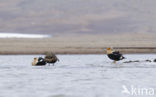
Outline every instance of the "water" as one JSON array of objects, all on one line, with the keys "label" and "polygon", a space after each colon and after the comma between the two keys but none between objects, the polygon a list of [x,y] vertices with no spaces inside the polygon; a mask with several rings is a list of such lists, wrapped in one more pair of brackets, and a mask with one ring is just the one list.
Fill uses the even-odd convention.
[{"label": "water", "polygon": [[[148,59],[153,60],[156,56],[152,54],[146,54],[138,55],[135,54],[131,55],[125,55],[126,59],[116,63],[118,64],[112,64],[112,61],[108,59],[106,55],[58,55],[60,62],[56,63],[55,66],[31,66],[32,58],[42,56],[44,55],[1,55],[0,58],[0,97],[135,97],[131,95],[121,93],[123,84],[128,87],[132,85],[136,87],[153,88],[156,90],[156,63],[152,62],[144,62],[144,61],[137,63],[123,63],[124,61],[133,60],[143,60]],[[147,97],[145,94],[140,97]],[[156,91],[155,94],[156,96]]]}]

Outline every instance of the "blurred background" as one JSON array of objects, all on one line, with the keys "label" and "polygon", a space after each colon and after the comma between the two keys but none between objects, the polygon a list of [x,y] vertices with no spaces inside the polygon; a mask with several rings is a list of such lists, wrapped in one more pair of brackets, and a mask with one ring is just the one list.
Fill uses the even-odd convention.
[{"label": "blurred background", "polygon": [[[156,0],[0,0],[0,37],[4,38],[0,40],[0,47],[1,45],[0,53],[9,52],[7,53],[16,52],[24,52],[39,53],[47,51],[53,51],[59,53],[81,53],[102,53],[105,47],[115,47],[119,48],[124,47],[149,47],[156,48],[156,37],[155,33],[156,29],[156,6],[155,8]],[[9,39],[11,38],[24,38],[22,39]],[[30,38],[32,39],[24,39],[26,38]],[[33,38],[38,38],[34,40]],[[150,53],[153,49],[149,51]],[[86,51],[91,50],[88,52]]]},{"label": "blurred background", "polygon": [[51,34],[49,35],[57,34],[61,34],[76,33],[81,34],[85,33],[90,34],[117,33],[155,33],[156,29],[156,6],[155,8],[156,1],[154,0],[0,0],[0,32],[23,33],[32,33]]}]

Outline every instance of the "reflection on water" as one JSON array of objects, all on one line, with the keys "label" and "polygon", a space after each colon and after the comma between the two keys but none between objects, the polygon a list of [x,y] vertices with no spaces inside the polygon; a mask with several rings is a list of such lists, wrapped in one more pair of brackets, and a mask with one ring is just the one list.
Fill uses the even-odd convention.
[{"label": "reflection on water", "polygon": [[123,63],[124,61],[131,60],[143,60],[148,59],[153,60],[156,56],[148,54],[146,55],[125,55],[127,59],[119,62],[116,64],[112,64],[112,61],[108,59],[105,55],[59,55],[60,62],[59,62],[54,66],[39,66],[35,67],[30,65],[34,56],[43,56],[41,55],[0,55],[0,60],[0,97],[105,97],[103,96],[112,97],[121,97],[130,96],[122,93],[121,94],[122,86],[123,85],[131,86],[130,85],[146,87],[156,88],[156,85],[152,84],[156,81],[155,77],[156,75],[155,71],[156,67],[156,63],[152,62],[128,63]]}]

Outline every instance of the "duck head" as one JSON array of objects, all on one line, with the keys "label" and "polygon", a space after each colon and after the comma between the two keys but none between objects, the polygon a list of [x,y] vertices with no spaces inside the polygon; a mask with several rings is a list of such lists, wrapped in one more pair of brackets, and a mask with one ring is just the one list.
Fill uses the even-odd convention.
[{"label": "duck head", "polygon": [[35,56],[34,61],[37,61],[37,58]]},{"label": "duck head", "polygon": [[106,48],[106,53],[108,54],[110,54],[114,51],[110,48]]},{"label": "duck head", "polygon": [[32,63],[32,66],[35,66],[37,62],[37,58],[35,57]]}]

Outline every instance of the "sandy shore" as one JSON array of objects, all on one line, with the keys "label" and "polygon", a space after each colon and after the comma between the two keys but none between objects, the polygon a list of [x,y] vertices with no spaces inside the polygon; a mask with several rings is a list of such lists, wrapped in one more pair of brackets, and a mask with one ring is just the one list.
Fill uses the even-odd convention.
[{"label": "sandy shore", "polygon": [[105,48],[108,47],[112,47],[122,52],[123,53],[156,53],[156,34],[135,34],[130,35],[126,34],[121,34],[123,35],[69,35],[55,36],[51,38],[43,39],[15,39],[11,38],[5,39],[0,39],[0,54],[43,54],[46,52],[50,52],[48,51],[54,52],[58,54],[104,54],[105,52]]}]

